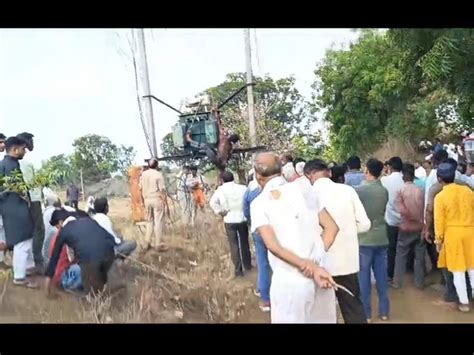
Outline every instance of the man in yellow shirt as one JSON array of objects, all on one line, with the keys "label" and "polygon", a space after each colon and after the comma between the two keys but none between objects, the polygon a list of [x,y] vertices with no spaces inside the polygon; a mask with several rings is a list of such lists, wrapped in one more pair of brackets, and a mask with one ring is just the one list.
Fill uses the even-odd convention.
[{"label": "man in yellow shirt", "polygon": [[471,285],[474,285],[474,192],[468,187],[459,185],[453,183],[455,179],[455,168],[450,163],[443,163],[438,166],[437,174],[438,180],[443,186],[443,190],[435,197],[434,211],[435,223],[435,243],[439,252],[438,267],[442,268],[444,267],[453,273],[454,284],[457,292],[460,304],[458,309],[462,312],[470,312],[465,275],[466,270],[468,272]]}]

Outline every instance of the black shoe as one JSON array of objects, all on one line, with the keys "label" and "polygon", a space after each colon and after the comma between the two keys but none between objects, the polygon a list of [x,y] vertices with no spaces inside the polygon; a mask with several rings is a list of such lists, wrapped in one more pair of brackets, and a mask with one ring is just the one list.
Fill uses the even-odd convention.
[{"label": "black shoe", "polygon": [[234,275],[236,278],[239,277],[243,277],[244,275],[243,271],[236,271]]}]

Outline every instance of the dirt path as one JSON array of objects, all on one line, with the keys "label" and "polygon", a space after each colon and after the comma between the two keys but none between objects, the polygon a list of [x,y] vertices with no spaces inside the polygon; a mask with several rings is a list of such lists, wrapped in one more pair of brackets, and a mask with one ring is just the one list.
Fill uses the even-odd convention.
[{"label": "dirt path", "polygon": [[[3,294],[5,280],[0,278],[0,323],[68,323],[72,322],[169,323],[229,323],[270,323],[270,315],[259,310],[258,299],[254,294],[257,274],[255,268],[242,278],[232,279],[232,266],[228,250],[228,245],[221,222],[207,214],[200,227],[191,233],[187,228],[167,228],[165,239],[171,248],[168,252],[159,254],[151,253],[139,257],[140,262],[150,266],[155,272],[129,261],[118,269],[115,279],[126,284],[126,288],[110,298],[89,303],[84,300],[79,300],[68,294],[63,294],[59,301],[46,298],[44,290],[31,290],[15,287],[9,279]],[[442,297],[442,289],[430,286],[421,292],[413,286],[413,275],[408,275],[403,290],[390,290],[391,312],[390,323],[474,323],[474,310],[465,315],[454,309],[433,304]],[[127,238],[140,239],[142,234],[129,223],[129,203],[127,199],[116,199],[111,201],[111,216],[118,232]],[[374,322],[377,323],[376,291],[372,290]]]}]

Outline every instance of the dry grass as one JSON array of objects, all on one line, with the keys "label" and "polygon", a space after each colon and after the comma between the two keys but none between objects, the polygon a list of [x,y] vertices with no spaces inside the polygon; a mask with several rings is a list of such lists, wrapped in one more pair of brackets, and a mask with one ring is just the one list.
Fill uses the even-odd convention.
[{"label": "dry grass", "polygon": [[[149,252],[145,254],[136,254],[125,262],[114,266],[110,273],[110,279],[107,292],[101,295],[84,299],[78,299],[68,294],[63,294],[59,300],[50,300],[46,298],[44,290],[36,291],[13,287],[10,282],[0,286],[1,301],[0,306],[0,321],[11,322],[61,323],[65,322],[88,323],[184,323],[268,321],[268,315],[258,314],[257,299],[252,292],[255,282],[255,272],[238,281],[228,281],[234,273],[228,252],[228,245],[222,223],[209,211],[198,214],[196,230],[192,230],[177,223],[166,226],[164,240],[169,246],[169,251],[163,253]],[[128,199],[110,199],[110,215],[114,222],[114,226],[125,238],[140,241],[142,236],[138,228],[132,225],[129,218],[130,206]]]}]

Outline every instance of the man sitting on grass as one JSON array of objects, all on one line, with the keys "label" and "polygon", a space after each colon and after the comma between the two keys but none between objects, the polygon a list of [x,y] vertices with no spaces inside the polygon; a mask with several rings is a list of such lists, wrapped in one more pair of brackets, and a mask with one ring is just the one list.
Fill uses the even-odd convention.
[{"label": "man sitting on grass", "polygon": [[114,232],[112,223],[111,219],[107,215],[109,211],[109,207],[107,198],[103,197],[95,200],[94,204],[94,208],[95,214],[93,218],[100,226],[113,236],[116,244],[115,249],[116,256],[121,259],[129,256],[137,247],[136,241],[132,240],[124,240],[120,237]]}]

